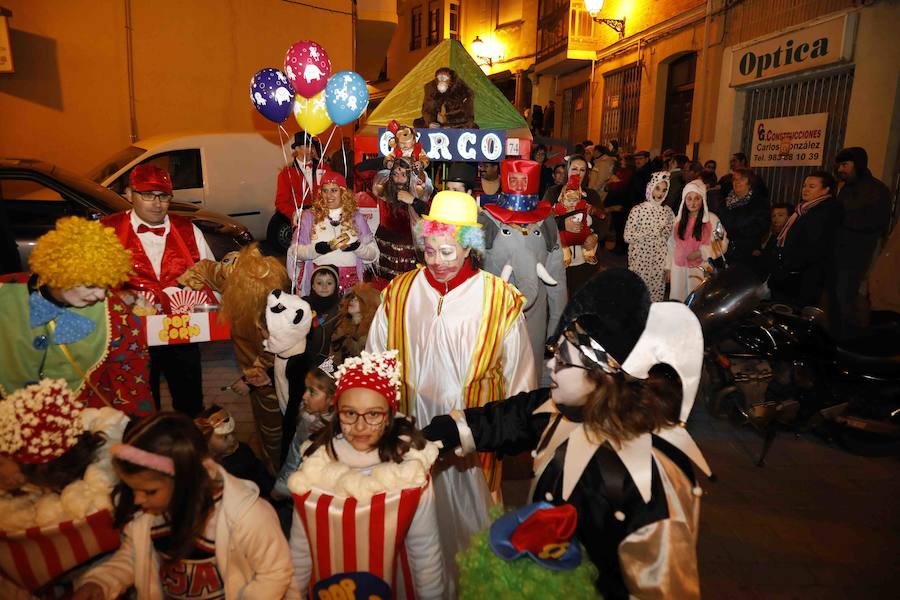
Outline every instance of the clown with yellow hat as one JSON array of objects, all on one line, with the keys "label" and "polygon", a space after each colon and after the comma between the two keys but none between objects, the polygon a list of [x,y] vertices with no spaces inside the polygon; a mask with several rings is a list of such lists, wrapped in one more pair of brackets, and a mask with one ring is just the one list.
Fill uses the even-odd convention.
[{"label": "clown with yellow hat", "polygon": [[144,415],[152,412],[147,348],[141,323],[120,297],[108,293],[126,282],[132,267],[131,257],[110,227],[78,217],[67,217],[59,220],[54,229],[39,238],[30,256],[31,275],[23,274],[8,278],[11,282],[0,284],[0,309],[5,317],[0,327],[0,396],[5,397],[17,390],[45,378],[62,379],[85,406],[96,407],[110,406],[130,414]]},{"label": "clown with yellow hat", "polygon": [[[478,204],[469,194],[445,190],[435,195],[428,214],[416,225],[417,241],[424,252],[425,265],[395,277],[383,292],[384,301],[377,311],[368,335],[367,350],[373,353],[397,349],[402,367],[399,410],[421,423],[452,410],[476,406],[536,387],[535,363],[523,315],[523,297],[511,284],[474,266],[472,257],[484,251],[484,232],[478,221]],[[500,466],[493,455],[485,455],[479,460],[463,460],[435,475],[435,491],[446,510],[439,523],[445,565],[454,569],[456,552],[466,546],[471,535],[489,525],[488,509],[499,496]]]}]

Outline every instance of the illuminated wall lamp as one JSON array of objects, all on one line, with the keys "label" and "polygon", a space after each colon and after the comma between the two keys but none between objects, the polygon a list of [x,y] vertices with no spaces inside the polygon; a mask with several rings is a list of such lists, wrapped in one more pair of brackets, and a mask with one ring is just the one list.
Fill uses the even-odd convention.
[{"label": "illuminated wall lamp", "polygon": [[471,45],[474,57],[479,61],[480,66],[486,65],[492,68],[493,64],[493,61],[491,57],[486,55],[487,49],[485,43],[477,34]]},{"label": "illuminated wall lamp", "polygon": [[602,8],[604,0],[584,0],[585,7],[590,16],[596,22],[607,25],[618,33],[621,40],[625,35],[625,19],[615,19],[603,18],[598,16]]}]

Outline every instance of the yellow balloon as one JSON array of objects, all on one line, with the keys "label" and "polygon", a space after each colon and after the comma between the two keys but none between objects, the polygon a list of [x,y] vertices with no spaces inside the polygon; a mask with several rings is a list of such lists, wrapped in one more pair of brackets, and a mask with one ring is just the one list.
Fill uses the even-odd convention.
[{"label": "yellow balloon", "polygon": [[332,123],[327,111],[326,106],[325,92],[323,89],[320,93],[308,99],[296,94],[292,111],[299,126],[306,132],[311,135],[318,135],[327,129]]}]

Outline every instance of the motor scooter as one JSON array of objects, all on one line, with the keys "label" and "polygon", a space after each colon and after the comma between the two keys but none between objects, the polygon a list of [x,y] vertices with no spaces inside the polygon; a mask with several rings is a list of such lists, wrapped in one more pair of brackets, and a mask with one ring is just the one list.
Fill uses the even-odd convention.
[{"label": "motor scooter", "polygon": [[754,272],[740,265],[709,266],[704,280],[685,301],[701,321],[707,346],[700,396],[713,416],[733,418],[737,423],[750,425],[764,437],[764,444],[756,465],[762,466],[779,430],[812,431],[852,452],[866,454],[895,453],[900,443],[900,324],[890,324],[872,328],[862,336],[850,341],[835,342],[828,331],[825,313],[817,307],[798,308],[765,301],[769,290]]}]

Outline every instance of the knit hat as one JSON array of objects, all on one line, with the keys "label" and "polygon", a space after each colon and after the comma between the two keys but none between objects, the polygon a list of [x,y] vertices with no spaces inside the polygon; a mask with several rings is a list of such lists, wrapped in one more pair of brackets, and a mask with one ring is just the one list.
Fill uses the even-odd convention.
[{"label": "knit hat", "polygon": [[676,222],[680,220],[687,195],[692,192],[699,194],[701,196],[703,203],[703,215],[702,222],[709,222],[709,211],[707,203],[707,193],[706,186],[699,179],[686,183],[682,191],[682,199],[676,215]]},{"label": "knit hat", "polygon": [[604,353],[615,360],[610,365],[614,370],[627,358],[643,333],[648,317],[651,301],[646,285],[637,274],[625,268],[614,268],[600,272],[579,289],[566,306],[554,336],[550,341],[552,346],[564,333],[568,337],[576,332],[586,336],[582,343],[574,343],[586,356],[603,367],[605,363]]},{"label": "knit hat", "polygon": [[332,170],[326,170],[319,179],[319,188],[327,184],[335,184],[341,188],[347,188],[346,178],[337,172]]},{"label": "knit hat", "polygon": [[[667,171],[659,171],[652,174],[649,182],[646,187],[645,197],[647,201],[655,204],[662,205],[668,195],[670,187],[670,173]],[[653,192],[657,185],[663,181],[667,182],[666,192],[662,198],[657,201],[653,196]]]},{"label": "knit hat", "polygon": [[388,402],[393,412],[397,412],[399,404],[401,386],[399,364],[397,359],[398,351],[392,350],[378,353],[371,353],[363,351],[360,356],[347,358],[335,371],[336,389],[334,397],[336,405],[339,398],[344,391],[354,388],[364,388],[372,390],[382,395]]},{"label": "knit hat", "polygon": [[75,446],[84,430],[80,415],[85,406],[69,389],[64,379],[43,379],[38,383],[16,390],[0,403],[0,454],[8,456],[21,463],[32,464],[44,464],[58,458]]}]

